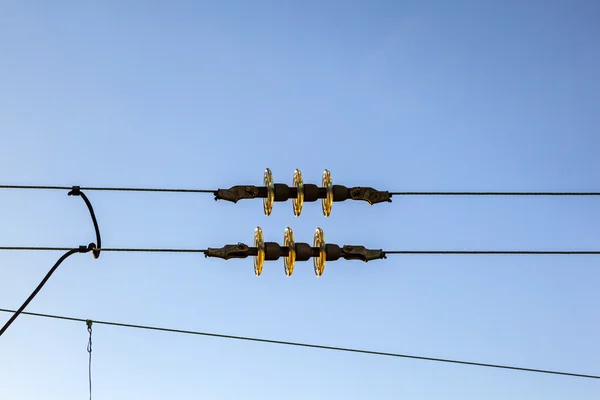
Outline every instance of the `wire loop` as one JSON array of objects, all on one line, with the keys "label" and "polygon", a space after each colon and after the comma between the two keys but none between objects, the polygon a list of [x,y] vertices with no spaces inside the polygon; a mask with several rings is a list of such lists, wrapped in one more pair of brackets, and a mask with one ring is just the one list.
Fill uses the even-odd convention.
[{"label": "wire loop", "polygon": [[93,244],[92,252],[95,259],[99,259],[101,248],[101,237],[99,228],[95,214],[94,210],[91,203],[85,194],[81,190],[80,186],[73,186],[71,191],[67,194],[70,196],[80,196],[84,201],[90,213],[94,227],[96,236],[96,243],[90,243],[91,247]]}]

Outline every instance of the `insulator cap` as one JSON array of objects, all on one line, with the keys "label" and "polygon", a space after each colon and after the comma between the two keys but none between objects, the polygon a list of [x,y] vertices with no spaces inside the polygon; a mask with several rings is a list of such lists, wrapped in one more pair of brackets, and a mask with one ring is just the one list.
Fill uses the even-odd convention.
[{"label": "insulator cap", "polygon": [[313,247],[318,248],[319,250],[319,255],[313,258],[315,274],[319,277],[323,274],[325,268],[326,258],[326,245],[323,231],[320,227],[315,230],[314,237]]},{"label": "insulator cap", "polygon": [[322,176],[322,186],[326,191],[326,196],[322,200],[322,210],[325,217],[329,217],[331,213],[333,202],[334,197],[333,195],[332,180],[330,172],[326,169],[325,169]]},{"label": "insulator cap", "polygon": [[262,230],[260,227],[256,227],[254,235],[254,245],[257,249],[257,254],[254,258],[254,267],[255,275],[259,277],[262,271],[265,259],[265,255],[264,238]]},{"label": "insulator cap", "polygon": [[304,185],[301,172],[298,168],[294,171],[292,184],[297,190],[297,196],[292,201],[294,214],[296,217],[300,216],[302,210],[304,199]]},{"label": "insulator cap", "polygon": [[283,243],[285,247],[288,247],[288,255],[283,258],[284,264],[284,268],[286,276],[291,276],[293,272],[294,268],[294,264],[296,259],[296,255],[294,237],[293,230],[289,227],[287,227],[284,232],[284,241]]},{"label": "insulator cap", "polygon": [[270,169],[266,168],[264,173],[264,177],[263,181],[265,186],[267,190],[267,195],[263,200],[264,212],[266,216],[270,215],[272,211],[275,198],[275,191],[272,173]]}]

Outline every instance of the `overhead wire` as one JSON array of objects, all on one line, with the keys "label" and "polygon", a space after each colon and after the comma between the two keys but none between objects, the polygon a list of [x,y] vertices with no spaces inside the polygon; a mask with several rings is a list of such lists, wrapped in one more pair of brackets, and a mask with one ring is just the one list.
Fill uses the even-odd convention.
[{"label": "overhead wire", "polygon": [[[121,327],[223,338],[309,348],[403,358],[494,368],[596,379],[600,379],[600,376],[558,371],[448,359],[394,353],[305,343],[211,333],[105,321],[93,321],[98,324]],[[17,310],[0,309],[1,312],[10,312],[14,314],[0,331],[0,337],[19,314],[48,318],[82,322],[92,321],[85,319],[56,315],[25,312],[24,309],[42,287],[64,259],[73,254],[93,250],[96,259],[100,251],[111,252],[153,252],[176,253],[204,253],[206,249],[144,248],[100,248],[100,239],[96,221],[90,203],[86,201],[91,213],[96,230],[98,245],[86,248],[23,246],[1,246],[0,250],[31,251],[67,251],[52,268],[46,276],[22,306]],[[571,251],[515,250],[388,250],[385,254],[409,255],[413,254],[432,255],[440,254],[445,255],[599,255],[600,251],[591,250]],[[123,187],[86,187],[23,185],[0,185],[0,189],[63,190],[71,190],[70,194],[82,195],[80,190],[93,191],[167,192],[176,193],[216,193],[211,189],[145,188]],[[600,192],[409,192],[388,192],[392,195],[403,196],[600,196]]]},{"label": "overhead wire", "polygon": [[[93,321],[94,324],[146,330],[220,338],[225,339],[255,342],[316,349],[345,352],[379,356],[401,358],[455,364],[528,372],[546,374],[567,376],[591,379],[600,379],[600,375],[585,374],[562,371],[533,368],[487,363],[432,357],[414,355],[390,352],[377,351],[345,347],[321,345],[308,343],[277,340],[253,337],[222,334],[209,332],[186,330],[145,325],[106,321],[92,320],[67,316],[27,312],[22,312],[23,315],[61,320],[81,322]],[[0,312],[14,312],[13,310],[0,308]]]},{"label": "overhead wire", "polygon": [[600,251],[591,250],[573,251],[564,251],[528,250],[392,250],[383,252],[387,255],[409,255],[413,254],[424,255],[600,255]]},{"label": "overhead wire", "polygon": [[[152,252],[179,253],[204,253],[207,249],[186,249],[164,248],[96,248],[104,252]],[[32,246],[0,246],[0,251],[65,251],[72,250],[72,248],[66,247],[54,247]]]},{"label": "overhead wire", "polygon": [[[600,192],[564,191],[466,191],[398,191],[394,192],[389,192],[390,195],[403,196],[600,196]],[[83,186],[79,189],[89,191],[118,191],[141,192],[159,192],[182,193],[213,193],[217,191],[216,189],[196,189],[174,188],[152,188],[130,187],[85,187]],[[71,190],[73,186],[35,185],[0,185],[0,189],[20,189],[43,190]]]},{"label": "overhead wire", "polygon": [[[142,192],[162,192],[185,193],[213,193],[217,190],[203,189],[193,189],[171,188],[147,188],[125,187],[80,187],[80,190],[93,191],[119,191]],[[73,186],[61,186],[27,185],[0,185],[0,189],[20,189],[43,190],[71,190]]]},{"label": "overhead wire", "polygon": [[483,191],[479,192],[473,191],[463,191],[465,192],[457,191],[422,191],[418,192],[412,191],[406,191],[404,192],[389,192],[390,195],[403,196],[600,196],[600,192],[528,192],[524,191],[522,192],[514,192],[488,191],[490,192]]},{"label": "overhead wire", "polygon": [[[556,251],[544,250],[386,250],[382,252],[388,255],[600,255],[600,250],[560,250]],[[95,248],[104,252],[137,252],[160,253],[203,253],[207,251],[206,249],[183,248]],[[0,251],[66,251],[73,250],[73,248],[63,247],[26,246],[0,246]]]}]

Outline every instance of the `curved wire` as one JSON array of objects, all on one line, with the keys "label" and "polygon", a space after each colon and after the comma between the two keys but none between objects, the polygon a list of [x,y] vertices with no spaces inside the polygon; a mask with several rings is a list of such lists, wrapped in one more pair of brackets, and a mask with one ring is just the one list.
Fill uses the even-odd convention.
[{"label": "curved wire", "polygon": [[[143,325],[104,321],[93,320],[94,324],[165,332],[213,337],[227,339],[247,341],[290,346],[336,351],[355,353],[380,356],[401,358],[474,366],[519,371],[594,379],[600,379],[600,375],[585,374],[561,371],[532,368],[459,360],[396,353],[352,348],[286,341],[252,337],[213,333]],[[48,318],[61,320],[83,322],[88,321],[85,319],[65,316],[28,312],[22,314],[38,317]],[[0,308],[0,312],[11,312],[13,311]]]},{"label": "curved wire", "polygon": [[97,259],[99,258],[101,246],[101,237],[97,221],[94,210],[91,203],[85,194],[81,190],[80,186],[74,186],[68,194],[70,196],[80,196],[84,201],[90,213],[94,227],[96,236],[96,243],[93,250],[92,250],[94,258]]},{"label": "curved wire", "polygon": [[58,260],[30,295],[21,306],[5,324],[0,330],[0,337],[23,311],[27,306],[39,292],[51,276],[65,259],[74,254],[79,253],[86,253],[90,251],[94,248],[93,244],[90,244],[88,247],[82,246],[76,249],[72,249],[68,251],[62,256]]}]

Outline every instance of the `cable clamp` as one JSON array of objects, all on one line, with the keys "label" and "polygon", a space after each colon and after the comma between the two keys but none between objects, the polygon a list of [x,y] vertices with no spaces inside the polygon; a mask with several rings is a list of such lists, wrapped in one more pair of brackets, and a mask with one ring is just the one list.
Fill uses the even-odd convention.
[{"label": "cable clamp", "polygon": [[68,194],[70,196],[80,196],[81,194],[81,187],[79,186],[73,186],[71,190]]}]

